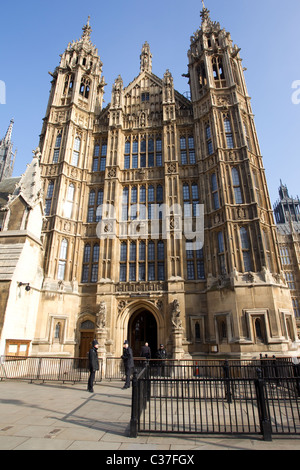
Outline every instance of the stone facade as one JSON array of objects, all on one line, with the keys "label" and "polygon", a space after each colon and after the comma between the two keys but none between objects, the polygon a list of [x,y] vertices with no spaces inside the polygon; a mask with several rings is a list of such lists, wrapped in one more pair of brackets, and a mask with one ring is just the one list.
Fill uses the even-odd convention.
[{"label": "stone facade", "polygon": [[174,90],[172,74],[168,69],[161,79],[152,72],[152,55],[147,41],[142,48],[139,74],[126,88],[120,75],[115,79],[110,103],[103,109],[104,80],[99,53],[91,41],[91,28],[88,20],[80,39],[69,44],[52,76],[51,91],[40,140],[40,166],[45,208],[41,239],[43,243],[43,278],[30,350],[33,355],[72,355],[84,357],[94,336],[99,340],[101,356],[121,356],[123,340],[128,339],[137,356],[144,341],[148,341],[153,352],[163,343],[172,357],[216,357],[251,358],[260,354],[299,355],[299,344],[289,288],[283,275],[277,241],[277,235],[250,102],[238,47],[232,44],[231,35],[210,19],[209,11],[203,7],[201,27],[191,38],[187,76],[190,88],[190,100]]}]

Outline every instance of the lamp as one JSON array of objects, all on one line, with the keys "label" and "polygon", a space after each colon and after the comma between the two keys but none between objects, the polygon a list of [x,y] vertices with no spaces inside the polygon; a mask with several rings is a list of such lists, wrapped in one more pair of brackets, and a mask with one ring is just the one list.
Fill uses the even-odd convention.
[{"label": "lamp", "polygon": [[29,292],[31,288],[30,285],[30,283],[25,283],[19,282],[18,285],[19,287],[24,286],[25,286],[25,291]]}]

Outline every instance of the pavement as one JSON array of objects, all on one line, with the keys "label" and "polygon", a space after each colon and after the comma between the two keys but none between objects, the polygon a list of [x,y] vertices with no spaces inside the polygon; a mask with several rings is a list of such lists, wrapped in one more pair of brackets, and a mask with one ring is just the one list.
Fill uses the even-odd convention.
[{"label": "pavement", "polygon": [[203,450],[244,450],[248,451],[267,450],[300,450],[300,436],[287,436],[283,438],[273,437],[272,442],[264,442],[261,436],[248,436],[192,435],[143,434],[135,438],[129,437],[129,426],[131,414],[131,389],[122,390],[123,382],[119,381],[104,381],[95,385],[93,394],[87,392],[85,383],[70,384],[48,383],[31,383],[23,381],[4,380],[0,382],[0,450],[101,450],[110,452],[114,455],[121,455],[122,451],[140,452],[145,451],[156,454],[162,452],[171,451],[180,454],[191,451],[196,452]]}]

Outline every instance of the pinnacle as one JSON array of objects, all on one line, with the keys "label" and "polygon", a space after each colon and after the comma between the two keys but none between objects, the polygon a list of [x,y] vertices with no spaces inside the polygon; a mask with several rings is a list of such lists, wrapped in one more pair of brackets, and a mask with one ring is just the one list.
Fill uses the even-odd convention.
[{"label": "pinnacle", "polygon": [[82,31],[83,29],[82,39],[90,41],[90,34],[91,36],[92,29],[90,25],[90,16],[88,16],[87,24],[83,26]]}]

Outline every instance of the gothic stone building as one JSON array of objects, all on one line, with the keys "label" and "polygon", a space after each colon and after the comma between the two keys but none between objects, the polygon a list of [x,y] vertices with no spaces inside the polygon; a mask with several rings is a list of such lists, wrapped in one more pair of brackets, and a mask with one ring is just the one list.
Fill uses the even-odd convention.
[{"label": "gothic stone building", "polygon": [[274,205],[274,213],[277,226],[279,251],[286,281],[290,289],[293,307],[297,325],[298,333],[300,329],[300,202],[299,198],[290,197],[287,186],[280,182],[279,193],[279,199]]},{"label": "gothic stone building", "polygon": [[30,355],[85,355],[93,338],[99,339],[101,356],[120,356],[124,339],[128,339],[137,356],[144,341],[148,341],[153,352],[163,342],[171,357],[256,357],[260,354],[298,355],[299,345],[290,293],[282,273],[275,225],[249,97],[238,47],[233,44],[229,33],[212,20],[205,6],[201,12],[202,26],[191,38],[187,76],[190,88],[190,99],[176,92],[169,69],[161,79],[152,72],[152,56],[147,42],[142,46],[139,75],[126,87],[120,75],[114,82],[110,104],[103,108],[104,80],[101,61],[96,48],[91,41],[91,28],[88,22],[80,39],[69,44],[52,76],[52,87],[41,134],[39,163],[44,193],[44,219],[41,236],[43,247],[43,282],[25,294],[39,293],[34,334],[29,328]]}]

